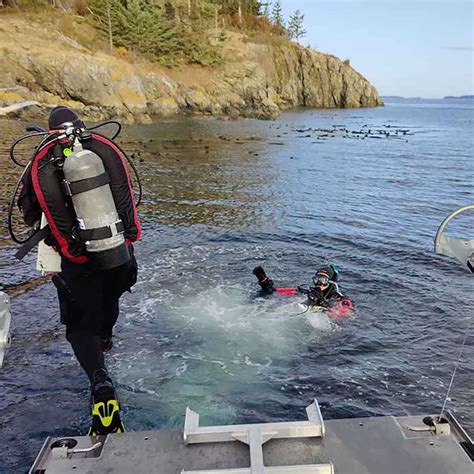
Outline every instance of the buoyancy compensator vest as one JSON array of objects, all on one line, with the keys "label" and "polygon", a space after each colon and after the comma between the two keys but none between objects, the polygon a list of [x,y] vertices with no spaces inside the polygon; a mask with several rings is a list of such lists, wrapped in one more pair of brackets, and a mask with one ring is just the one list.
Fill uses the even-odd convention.
[{"label": "buoyancy compensator vest", "polygon": [[65,258],[74,263],[80,264],[87,263],[97,270],[114,268],[131,259],[128,244],[139,239],[141,231],[131,182],[124,153],[113,141],[97,133],[74,127],[72,123],[64,123],[64,130],[51,131],[37,149],[23,176],[23,189],[18,200],[18,205],[28,225],[33,225],[33,221],[43,212],[49,225],[32,236],[18,253],[20,259],[42,238]]}]

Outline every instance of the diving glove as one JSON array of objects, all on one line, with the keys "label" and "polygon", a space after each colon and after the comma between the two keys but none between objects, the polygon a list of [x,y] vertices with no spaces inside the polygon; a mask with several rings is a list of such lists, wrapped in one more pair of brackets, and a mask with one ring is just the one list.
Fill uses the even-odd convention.
[{"label": "diving glove", "polygon": [[120,413],[120,408],[112,382],[107,373],[103,368],[95,372],[92,393],[92,423],[88,433],[89,436],[94,436],[105,435],[113,433],[121,433],[125,432],[124,426],[121,420]]},{"label": "diving glove", "polygon": [[326,306],[327,302],[321,289],[317,287],[313,287],[315,288],[311,288],[309,292],[307,293],[309,302],[313,305],[322,306]]},{"label": "diving glove", "polygon": [[307,295],[312,291],[305,285],[299,285],[297,288],[297,292]]},{"label": "diving glove", "polygon": [[259,266],[258,266],[254,268],[252,273],[258,278],[259,282],[267,279],[267,277],[263,267]]},{"label": "diving glove", "polygon": [[255,267],[252,273],[257,277],[259,284],[261,287],[263,291],[270,293],[274,291],[274,286],[273,281],[268,278],[264,270],[261,266],[256,266],[258,267]]}]

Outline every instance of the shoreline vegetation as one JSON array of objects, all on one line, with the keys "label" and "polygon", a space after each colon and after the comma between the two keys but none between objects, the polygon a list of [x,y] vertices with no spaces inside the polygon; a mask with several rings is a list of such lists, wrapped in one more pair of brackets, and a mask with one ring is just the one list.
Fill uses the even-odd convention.
[{"label": "shoreline vegetation", "polygon": [[91,121],[117,117],[129,122],[150,122],[154,116],[167,117],[181,114],[270,119],[278,116],[282,111],[296,107],[335,108],[383,106],[382,102],[375,88],[346,61],[300,44],[306,35],[303,12],[296,11],[287,23],[283,17],[280,0],[265,3],[254,0],[53,0],[3,0],[0,17],[0,116],[29,118],[55,105],[71,106]]}]

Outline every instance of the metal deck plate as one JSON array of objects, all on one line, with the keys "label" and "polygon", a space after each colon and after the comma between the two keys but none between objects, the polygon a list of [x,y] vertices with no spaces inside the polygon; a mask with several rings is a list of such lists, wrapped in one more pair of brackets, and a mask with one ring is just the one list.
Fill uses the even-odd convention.
[{"label": "metal deck plate", "polygon": [[[435,436],[425,433],[413,433],[413,437],[406,437],[404,425],[423,426],[421,417],[406,417],[398,419],[389,417],[325,421],[326,438],[276,439],[268,441],[263,448],[264,463],[266,467],[334,463],[334,474],[474,474],[474,465],[454,436]],[[237,442],[226,442],[184,445],[182,430],[166,430],[151,432],[130,433],[108,436],[102,450],[97,450],[94,458],[89,454],[74,456],[70,459],[52,459],[50,445],[54,438],[49,440],[43,451],[45,455],[43,464],[39,463],[35,469],[45,469],[44,474],[87,473],[179,474],[183,471],[249,468],[250,461],[248,445]],[[76,448],[91,447],[93,439],[80,436]]]},{"label": "metal deck plate", "polygon": [[417,433],[413,432],[410,438],[406,437],[403,427],[407,424],[414,426],[423,426],[422,417],[404,417],[399,420],[393,417],[381,417],[326,421],[325,453],[333,460],[336,474],[470,474],[474,474],[474,465],[466,453],[459,444],[454,436],[435,436],[425,432]]}]

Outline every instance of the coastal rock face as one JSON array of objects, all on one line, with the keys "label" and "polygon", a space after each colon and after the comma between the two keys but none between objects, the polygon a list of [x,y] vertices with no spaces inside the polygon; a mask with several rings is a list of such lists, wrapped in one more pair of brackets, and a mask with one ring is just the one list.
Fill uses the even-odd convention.
[{"label": "coastal rock face", "polygon": [[346,61],[289,43],[273,45],[253,43],[240,34],[230,32],[223,46],[224,64],[214,67],[189,66],[170,70],[145,62],[130,63],[119,57],[89,50],[71,40],[67,41],[51,38],[51,33],[14,16],[5,15],[0,21],[0,107],[23,101],[33,100],[45,105],[67,104],[97,119],[118,116],[131,120],[148,119],[149,115],[171,116],[181,113],[190,113],[268,118],[277,116],[284,109],[300,106],[332,108],[337,107],[362,107],[383,105],[375,88]]},{"label": "coastal rock face", "polygon": [[300,106],[323,108],[335,108],[379,106],[383,104],[375,88],[361,75],[350,66],[348,61],[343,62],[335,57],[293,44],[274,46],[250,43],[245,44],[244,48],[240,47],[238,51],[234,47],[232,52],[226,50],[226,56],[238,59],[237,63],[228,67],[227,81],[240,92],[239,95],[245,98],[247,103],[259,108],[259,103],[266,101],[266,107],[272,109],[276,108],[280,110]]}]

